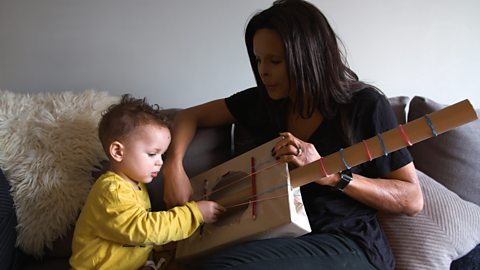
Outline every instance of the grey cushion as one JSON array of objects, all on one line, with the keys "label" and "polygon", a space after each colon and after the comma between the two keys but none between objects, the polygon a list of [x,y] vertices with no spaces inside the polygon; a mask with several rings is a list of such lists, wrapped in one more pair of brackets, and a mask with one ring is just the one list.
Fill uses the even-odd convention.
[{"label": "grey cushion", "polygon": [[184,157],[184,165],[186,173],[191,177],[195,176],[204,171],[220,164],[230,159],[231,157],[231,126],[222,126],[224,127],[210,128],[203,128],[198,130]]},{"label": "grey cushion", "polygon": [[424,196],[424,208],[418,215],[411,217],[404,215],[399,215],[380,213],[379,219],[390,243],[397,262],[396,270],[411,269],[429,269],[436,270],[449,269],[452,261],[465,255],[480,243],[480,207],[470,202],[464,200],[422,172],[417,171]]},{"label": "grey cushion", "polygon": [[15,247],[16,237],[16,232],[15,228],[17,223],[14,205],[12,197],[10,193],[10,186],[1,169],[0,171],[0,264],[2,269],[10,269],[10,268],[14,262],[15,253],[17,252]]},{"label": "grey cushion", "polygon": [[[480,205],[480,121],[477,120],[435,137],[416,144],[409,148],[414,160],[416,168],[427,174],[457,194],[464,199]],[[445,106],[426,98],[415,96],[410,103],[408,118],[409,122],[424,115],[444,108]],[[475,110],[479,114],[480,110]]]},{"label": "grey cushion", "polygon": [[480,270],[480,245],[477,245],[475,248],[466,255],[458,259],[453,262],[450,268],[450,270]]},{"label": "grey cushion", "polygon": [[410,99],[409,97],[403,96],[399,96],[395,97],[392,97],[388,98],[388,100],[397,118],[399,124],[405,124],[406,120],[406,107]]}]

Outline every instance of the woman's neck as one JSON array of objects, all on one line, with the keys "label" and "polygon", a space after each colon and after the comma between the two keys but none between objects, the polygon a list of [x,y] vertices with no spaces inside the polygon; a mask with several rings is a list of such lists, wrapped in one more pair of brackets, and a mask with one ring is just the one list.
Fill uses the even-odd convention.
[{"label": "woman's neck", "polygon": [[287,116],[287,130],[293,134],[293,135],[302,140],[307,141],[319,127],[323,120],[323,117],[318,110],[315,110],[313,114],[308,118],[302,118],[298,112],[294,112],[293,110],[289,110]]}]

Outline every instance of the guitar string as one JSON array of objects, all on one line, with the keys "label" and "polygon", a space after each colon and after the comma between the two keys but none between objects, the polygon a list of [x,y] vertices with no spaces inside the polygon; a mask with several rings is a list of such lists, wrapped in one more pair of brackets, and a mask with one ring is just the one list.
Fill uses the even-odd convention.
[{"label": "guitar string", "polygon": [[[247,180],[253,175],[255,174],[255,175],[283,163],[283,162],[276,161],[270,164],[269,163],[274,159],[267,159],[259,164],[260,168],[253,173],[249,173],[245,176],[235,180],[221,187],[214,189],[211,190],[213,191],[207,192],[201,197],[204,199],[206,199],[213,194],[215,194],[242,181]],[[264,165],[266,165],[264,167],[260,167]],[[245,171],[247,170],[242,170]]]},{"label": "guitar string", "polygon": [[[281,189],[288,186],[286,185],[288,184],[281,184],[268,189],[263,191],[259,193],[250,195],[245,198],[241,198],[241,203],[235,204],[228,206],[223,206],[226,208],[231,208],[242,205],[252,202],[255,202],[265,200],[265,198],[260,199],[252,200],[252,198],[257,197],[264,195],[268,193],[275,192],[273,191]],[[283,195],[281,196],[285,196],[287,195]]]},{"label": "guitar string", "polygon": [[288,196],[288,193],[284,193],[284,194],[276,196],[269,197],[255,200],[250,200],[240,203],[224,207],[227,209],[238,207],[240,206],[249,204],[255,202],[259,202],[271,200],[278,198],[284,197]]},{"label": "guitar string", "polygon": [[[213,224],[203,224],[201,228],[202,229],[200,235],[201,239],[202,238],[206,236],[204,235],[211,234],[210,226],[215,225]],[[284,197],[288,196],[288,192],[285,193],[277,196],[274,196],[261,199],[258,199],[254,202],[266,201]],[[248,201],[225,207],[226,209],[237,207],[248,204],[252,203],[253,201],[250,200]],[[301,194],[293,194],[294,197],[301,197]],[[282,185],[285,186],[286,184]]]},{"label": "guitar string", "polygon": [[[254,172],[250,173],[245,176],[234,181],[220,188],[215,189],[210,192],[204,192],[203,199],[207,199],[211,195],[219,192],[233,185],[242,181],[247,180],[252,176],[274,167],[278,165],[284,163],[270,158],[259,163],[260,168]],[[285,187],[288,185],[286,184],[281,184],[259,193],[253,194],[245,198],[240,198],[241,202],[236,204],[223,206],[228,209],[251,203],[269,200],[286,196],[289,194],[287,193],[282,195],[252,200],[252,198],[256,198],[263,195]],[[273,161],[276,162],[269,163]],[[260,167],[264,165],[264,167]]]}]

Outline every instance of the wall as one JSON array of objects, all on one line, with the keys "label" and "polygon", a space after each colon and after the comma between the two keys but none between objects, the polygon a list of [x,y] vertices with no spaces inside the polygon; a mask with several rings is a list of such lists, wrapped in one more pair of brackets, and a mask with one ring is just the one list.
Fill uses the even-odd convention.
[{"label": "wall", "polygon": [[[254,84],[243,41],[243,32],[247,20],[255,11],[269,6],[272,1],[258,0],[229,1],[225,0],[204,0],[200,1],[122,0],[0,0],[0,89],[24,92],[57,91],[69,90],[78,91],[90,88],[108,91],[116,95],[129,92],[146,97],[163,107],[184,107],[229,95]],[[468,98],[476,105],[480,107],[480,96],[476,82],[480,68],[480,0],[460,0],[389,1],[373,0],[356,1],[336,0],[311,1],[322,9],[345,44],[350,65],[363,80],[376,84],[389,96],[402,95],[420,95],[429,96],[442,103],[451,103]]]}]

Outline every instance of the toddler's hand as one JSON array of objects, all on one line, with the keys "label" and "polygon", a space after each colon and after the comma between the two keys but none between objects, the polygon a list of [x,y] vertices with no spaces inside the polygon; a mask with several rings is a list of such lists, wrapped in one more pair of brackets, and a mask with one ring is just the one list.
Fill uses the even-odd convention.
[{"label": "toddler's hand", "polygon": [[224,207],[217,203],[213,201],[198,201],[197,204],[200,211],[203,217],[205,223],[212,223],[217,221],[219,216],[227,210]]}]

